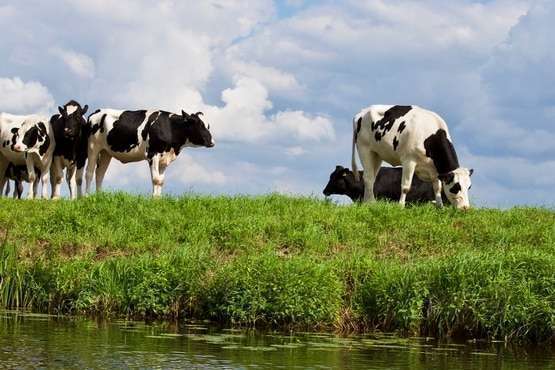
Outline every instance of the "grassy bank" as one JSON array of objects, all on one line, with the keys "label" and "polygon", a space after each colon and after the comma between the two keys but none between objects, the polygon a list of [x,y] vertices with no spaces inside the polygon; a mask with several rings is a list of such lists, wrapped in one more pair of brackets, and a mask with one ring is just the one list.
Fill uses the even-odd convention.
[{"label": "grassy bank", "polygon": [[439,210],[427,205],[401,210],[394,204],[382,203],[371,206],[338,206],[309,198],[292,198],[274,195],[258,197],[205,197],[193,196],[155,200],[120,194],[107,194],[74,201],[26,201],[0,200],[0,305],[7,307],[25,307],[41,311],[139,317],[170,317],[207,319],[234,324],[287,326],[347,330],[396,330],[408,334],[524,339],[536,341],[552,339],[555,326],[555,211],[542,209],[521,208],[504,211],[487,209],[458,212],[450,208]]}]

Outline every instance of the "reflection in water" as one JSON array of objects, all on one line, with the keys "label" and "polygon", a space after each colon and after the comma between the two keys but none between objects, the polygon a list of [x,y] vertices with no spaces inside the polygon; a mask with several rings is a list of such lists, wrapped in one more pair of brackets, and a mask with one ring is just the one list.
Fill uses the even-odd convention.
[{"label": "reflection in water", "polygon": [[503,343],[462,343],[438,342],[430,338],[399,338],[388,334],[345,337],[312,333],[297,333],[293,336],[274,333],[257,334],[239,330],[218,330],[200,323],[180,325],[165,323],[148,325],[141,322],[119,321],[93,321],[7,311],[0,313],[0,368],[44,367],[55,368],[229,368],[238,369],[254,367],[260,368],[307,369],[343,368],[356,369],[429,369],[434,368],[465,369],[481,368],[532,369],[555,369],[555,353],[551,346],[531,348],[508,346]]}]

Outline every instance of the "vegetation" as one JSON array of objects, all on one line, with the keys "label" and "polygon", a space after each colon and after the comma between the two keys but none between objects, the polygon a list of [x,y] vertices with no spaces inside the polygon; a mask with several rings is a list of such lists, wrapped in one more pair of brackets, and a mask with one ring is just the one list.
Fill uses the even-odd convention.
[{"label": "vegetation", "polygon": [[341,206],[310,198],[294,198],[277,195],[254,197],[206,197],[193,195],[177,198],[152,199],[117,193],[93,196],[75,201],[26,201],[0,199],[0,306],[13,308],[22,307],[45,312],[153,318],[160,317],[207,319],[239,325],[308,327],[313,329],[362,330],[375,329],[433,336],[457,336],[540,341],[553,339],[555,328],[555,212],[549,209],[517,208],[506,210],[482,209],[460,212],[451,208],[437,209],[431,204],[400,210],[396,204],[380,203],[370,206]]}]

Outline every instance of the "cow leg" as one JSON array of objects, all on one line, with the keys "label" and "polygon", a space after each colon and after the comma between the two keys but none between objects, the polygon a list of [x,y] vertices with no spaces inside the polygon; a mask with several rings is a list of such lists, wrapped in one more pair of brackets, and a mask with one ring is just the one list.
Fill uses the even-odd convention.
[{"label": "cow leg", "polygon": [[401,184],[401,194],[399,202],[400,206],[404,208],[405,207],[406,197],[411,188],[412,178],[413,178],[416,166],[416,162],[412,161],[407,162],[403,163],[402,175]]},{"label": "cow leg", "polygon": [[167,168],[167,164],[164,164],[160,163],[159,166],[159,194],[158,194],[160,197],[162,190],[165,180],[165,171]]},{"label": "cow leg", "polygon": [[[4,189],[7,180],[9,181],[6,176],[6,171],[9,165],[9,163],[1,154],[0,156],[0,189]],[[1,193],[0,195],[1,197]]]},{"label": "cow leg", "polygon": [[99,192],[102,190],[102,183],[106,172],[110,163],[112,157],[106,152],[102,152],[99,157],[97,166],[96,171],[96,191]]},{"label": "cow leg", "polygon": [[81,197],[82,195],[82,186],[83,178],[84,166],[80,168],[77,168],[76,171],[76,183],[77,193],[77,197]]},{"label": "cow leg", "polygon": [[52,195],[52,199],[60,199],[60,194],[63,174],[62,157],[55,157],[53,160],[50,171],[50,178]]},{"label": "cow leg", "polygon": [[161,190],[163,183],[163,175],[164,174],[160,175],[160,154],[155,154],[152,159],[149,160],[149,163],[153,188],[152,196],[157,197],[161,195]]},{"label": "cow leg", "polygon": [[15,199],[17,195],[17,199],[21,199],[24,189],[23,185],[23,181],[20,179],[16,179],[15,182],[15,187],[13,196]]},{"label": "cow leg", "polygon": [[86,174],[85,179],[86,181],[85,194],[90,194],[90,187],[92,180],[97,164],[98,159],[100,153],[94,148],[89,147],[88,152],[88,157],[86,168]]},{"label": "cow leg", "polygon": [[75,164],[72,164],[66,168],[66,181],[67,181],[70,193],[70,199],[74,200],[77,196],[76,172],[76,167]]},{"label": "cow leg", "polygon": [[437,179],[432,182],[432,184],[434,192],[436,205],[439,209],[443,207],[443,202],[441,193],[442,191],[442,185],[441,180]]},{"label": "cow leg", "polygon": [[375,202],[374,189],[374,185],[376,176],[380,168],[382,160],[376,153],[370,152],[359,152],[359,156],[364,170],[363,174],[364,188],[364,193],[363,202]]},{"label": "cow leg", "polygon": [[34,199],[35,195],[35,194],[38,190],[38,182],[34,182],[37,178],[34,167],[34,163],[28,154],[26,161],[26,164],[29,182],[29,189],[27,198],[30,199]]}]

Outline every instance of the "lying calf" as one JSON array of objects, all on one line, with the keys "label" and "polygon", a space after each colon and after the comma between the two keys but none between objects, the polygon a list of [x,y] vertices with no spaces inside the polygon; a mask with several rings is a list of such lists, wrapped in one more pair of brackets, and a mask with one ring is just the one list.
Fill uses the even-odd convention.
[{"label": "lying calf", "polygon": [[[13,198],[21,199],[24,190],[23,186],[23,182],[29,182],[29,176],[25,165],[20,165],[18,166],[10,163],[6,171],[5,176],[8,180],[6,186],[5,195],[8,196],[10,192],[10,185],[9,180],[14,180],[15,186],[13,194]],[[36,194],[39,183],[39,180],[41,175],[41,171],[37,168],[35,168],[35,173],[37,174],[37,178],[35,179],[34,184],[29,186],[34,186],[34,190]]]},{"label": "lying calf", "polygon": [[[328,196],[333,194],[346,195],[350,197],[352,201],[362,201],[364,194],[364,183],[362,179],[362,170],[360,172],[359,181],[355,179],[353,172],[349,169],[338,165],[331,175],[328,183],[323,191],[324,195]],[[402,167],[381,167],[377,175],[374,185],[374,193],[377,198],[395,201],[399,201],[401,194],[401,190]],[[434,190],[431,183],[423,182],[414,175],[411,188],[407,195],[406,201],[410,203],[421,202],[426,202],[435,200]],[[442,191],[442,196],[444,203],[448,201]]]}]

